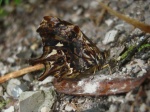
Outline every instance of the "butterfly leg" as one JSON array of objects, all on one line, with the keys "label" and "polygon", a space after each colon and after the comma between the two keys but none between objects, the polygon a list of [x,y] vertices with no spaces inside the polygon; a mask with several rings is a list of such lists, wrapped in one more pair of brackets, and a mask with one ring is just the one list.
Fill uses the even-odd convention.
[{"label": "butterfly leg", "polygon": [[47,77],[48,77],[50,69],[51,69],[51,64],[49,62],[45,62],[44,64],[45,68],[45,70],[42,74],[42,75],[37,79],[41,81],[42,80],[46,78]]},{"label": "butterfly leg", "polygon": [[103,68],[100,69],[108,68],[109,69],[109,73],[112,74],[112,70],[109,64],[107,64],[101,67]]},{"label": "butterfly leg", "polygon": [[29,64],[34,65],[39,63],[43,63],[46,59],[48,55],[51,51],[51,48],[48,46],[44,46],[43,49],[43,53],[39,58],[35,59],[29,59]]}]

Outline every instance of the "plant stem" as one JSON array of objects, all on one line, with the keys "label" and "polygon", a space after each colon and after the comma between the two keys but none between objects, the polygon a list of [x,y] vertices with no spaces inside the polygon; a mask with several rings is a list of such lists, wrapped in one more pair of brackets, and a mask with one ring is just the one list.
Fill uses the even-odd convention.
[{"label": "plant stem", "polygon": [[119,13],[106,5],[101,2],[99,2],[100,6],[105,9],[111,14],[117,17],[122,20],[123,20],[128,23],[132,25],[137,28],[138,28],[143,31],[147,33],[150,33],[150,25],[148,25],[135,19],[128,17],[120,13]]},{"label": "plant stem", "polygon": [[29,66],[25,68],[21,69],[17,71],[6,74],[4,76],[0,77],[0,83],[2,83],[6,81],[11,79],[12,78],[18,77],[28,73],[32,72],[43,69],[44,67],[44,65],[42,64],[36,64],[38,65],[30,66]]}]

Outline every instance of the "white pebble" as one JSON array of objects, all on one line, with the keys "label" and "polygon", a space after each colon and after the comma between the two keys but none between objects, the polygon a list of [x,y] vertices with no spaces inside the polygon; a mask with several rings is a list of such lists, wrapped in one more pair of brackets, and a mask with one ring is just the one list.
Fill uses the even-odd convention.
[{"label": "white pebble", "polygon": [[12,79],[8,82],[7,89],[7,93],[12,96],[12,91],[16,86],[21,84],[21,82],[17,79]]},{"label": "white pebble", "polygon": [[44,108],[41,108],[41,112],[50,112],[50,109],[46,107],[42,107]]},{"label": "white pebble", "polygon": [[4,110],[4,112],[14,112],[14,106],[10,106],[8,109]]},{"label": "white pebble", "polygon": [[33,77],[31,75],[27,74],[23,76],[23,79],[30,82],[31,81],[33,81]]},{"label": "white pebble", "polygon": [[143,103],[140,107],[140,111],[142,112],[146,112],[146,108],[147,108],[145,104]]},{"label": "white pebble", "polygon": [[70,105],[68,104],[65,106],[65,110],[70,112],[71,111],[75,111],[75,109]]},{"label": "white pebble", "polygon": [[105,23],[108,25],[106,26],[111,26],[113,24],[113,20],[111,19],[107,19],[109,20],[105,20]]},{"label": "white pebble", "polygon": [[109,43],[114,42],[116,37],[118,33],[118,31],[116,30],[112,30],[108,32],[107,32],[103,41],[103,45],[104,43],[105,45]]},{"label": "white pebble", "polygon": [[42,85],[52,82],[54,78],[53,76],[51,76],[47,77],[47,78],[40,82],[39,81],[39,85]]}]

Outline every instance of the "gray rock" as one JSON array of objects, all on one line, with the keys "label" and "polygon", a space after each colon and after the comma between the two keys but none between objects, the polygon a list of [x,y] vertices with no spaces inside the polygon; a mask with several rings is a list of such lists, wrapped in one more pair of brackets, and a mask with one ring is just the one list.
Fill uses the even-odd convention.
[{"label": "gray rock", "polygon": [[65,106],[65,110],[69,112],[71,111],[75,111],[76,109],[72,106],[69,104],[68,104]]},{"label": "gray rock", "polygon": [[110,57],[113,58],[118,58],[119,56],[125,48],[125,46],[121,46],[119,47],[115,47],[111,48],[110,53]]},{"label": "gray rock", "polygon": [[111,104],[108,112],[117,112],[117,106],[112,104],[112,106]]},{"label": "gray rock", "polygon": [[122,68],[122,72],[126,72],[127,69],[124,67]]},{"label": "gray rock", "polygon": [[132,34],[136,34],[137,35],[142,33],[142,31],[140,29],[136,28],[135,28],[132,33]]},{"label": "gray rock", "polygon": [[11,79],[8,83],[7,88],[8,89],[6,89],[8,94],[11,96],[14,96],[12,94],[12,90],[17,86],[21,84],[20,80],[16,79]]},{"label": "gray rock", "polygon": [[29,0],[29,3],[34,4],[38,1],[36,0]]},{"label": "gray rock", "polygon": [[116,38],[118,34],[118,31],[116,30],[112,30],[108,32],[107,32],[103,41],[103,45],[104,43],[105,45],[115,41]]},{"label": "gray rock", "polygon": [[50,109],[47,107],[42,107],[41,112],[50,112]]},{"label": "gray rock", "polygon": [[50,76],[48,77],[42,81],[39,82],[39,85],[43,85],[49,83],[51,83],[53,81],[54,77]]},{"label": "gray rock", "polygon": [[10,106],[8,109],[2,110],[2,112],[15,112],[14,106]]},{"label": "gray rock", "polygon": [[115,26],[115,29],[122,31],[124,30],[124,24],[119,24]]},{"label": "gray rock", "polygon": [[128,64],[126,66],[127,69],[132,69],[137,66],[141,67],[142,69],[145,65],[144,66],[145,62],[143,60],[139,59],[135,59]]},{"label": "gray rock", "polygon": [[1,61],[0,63],[0,74],[4,75],[5,74],[8,72],[8,66],[5,66]]},{"label": "gray rock", "polygon": [[33,75],[27,74],[23,76],[23,78],[25,81],[29,81],[29,82],[33,81]]},{"label": "gray rock", "polygon": [[150,51],[148,51],[148,52],[142,55],[141,58],[144,59],[149,59],[150,57]]},{"label": "gray rock", "polygon": [[150,100],[150,91],[149,89],[146,93],[147,97],[147,100]]},{"label": "gray rock", "polygon": [[3,96],[3,88],[4,87],[0,86],[0,96]]},{"label": "gray rock", "polygon": [[90,4],[91,9],[92,8],[95,8],[99,6],[99,5],[96,1],[92,1]]},{"label": "gray rock", "polygon": [[12,89],[11,93],[14,98],[18,98],[22,92],[29,90],[28,86],[25,84],[20,84],[22,85],[18,85],[13,89]]},{"label": "gray rock", "polygon": [[20,97],[19,100],[19,106],[20,112],[29,112],[34,111],[32,112],[37,112],[38,110],[39,105],[43,104],[41,103],[44,102],[44,93],[42,91],[38,91],[36,92],[23,92]]},{"label": "gray rock", "polygon": [[114,21],[111,19],[107,19],[106,21],[105,19],[105,24],[106,22],[107,26],[111,26],[112,25]]},{"label": "gray rock", "polygon": [[141,112],[146,112],[147,108],[146,104],[142,103],[144,104],[141,104],[140,109]]},{"label": "gray rock", "polygon": [[127,93],[127,95],[125,96],[125,100],[128,101],[134,101],[135,99],[133,94],[131,93],[133,92],[131,92]]},{"label": "gray rock", "polygon": [[12,63],[16,62],[14,61],[16,60],[12,57],[8,57],[7,60],[7,62]]},{"label": "gray rock", "polygon": [[123,34],[119,36],[118,40],[121,44],[122,43],[127,39],[127,36],[124,34]]},{"label": "gray rock", "polygon": [[138,71],[137,77],[141,77],[142,76],[146,73],[148,72],[144,69],[142,69],[139,73]]},{"label": "gray rock", "polygon": [[118,96],[109,96],[108,101],[111,102],[117,102],[124,103],[125,102],[123,97],[121,96],[116,97]]},{"label": "gray rock", "polygon": [[[19,102],[19,106],[20,112],[39,112],[43,111],[44,112],[45,108],[47,108],[45,109],[49,111],[50,109],[51,111],[51,108],[55,100],[55,94],[53,90],[49,91],[44,91],[28,92],[23,92],[20,97]],[[46,112],[48,111],[45,111]]]},{"label": "gray rock", "polygon": [[85,99],[84,98],[80,98],[79,100],[78,98],[78,103],[80,104],[85,102]]},{"label": "gray rock", "polygon": [[[54,91],[52,90],[48,91],[44,91],[45,96],[44,99],[45,97],[44,101],[40,107],[39,110],[42,110],[44,108],[46,108],[46,110],[51,110],[51,106],[52,107],[54,102],[56,99],[56,95]],[[40,112],[42,111],[38,111]]]},{"label": "gray rock", "polygon": [[137,67],[136,65],[132,71],[134,74],[139,72],[141,69],[137,64]]},{"label": "gray rock", "polygon": [[30,47],[33,51],[36,50],[38,48],[38,44],[36,43],[35,43]]}]

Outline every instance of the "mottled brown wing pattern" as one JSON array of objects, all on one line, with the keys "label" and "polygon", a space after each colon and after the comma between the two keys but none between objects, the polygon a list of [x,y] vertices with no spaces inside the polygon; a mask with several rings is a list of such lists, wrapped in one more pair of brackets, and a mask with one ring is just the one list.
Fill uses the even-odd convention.
[{"label": "mottled brown wing pattern", "polygon": [[86,36],[79,28],[79,27],[74,25],[70,23],[59,19],[55,17],[45,16],[39,27],[37,31],[40,35],[42,37],[43,47],[43,53],[41,57],[37,59],[34,59],[29,61],[32,65],[40,63],[43,63],[45,66],[45,71],[38,80],[42,80],[45,78],[50,75],[53,75],[60,80],[63,79],[70,79],[78,77],[78,78],[82,77],[82,75],[86,76],[88,74],[92,74],[94,73],[101,68],[104,59],[99,50]]}]

